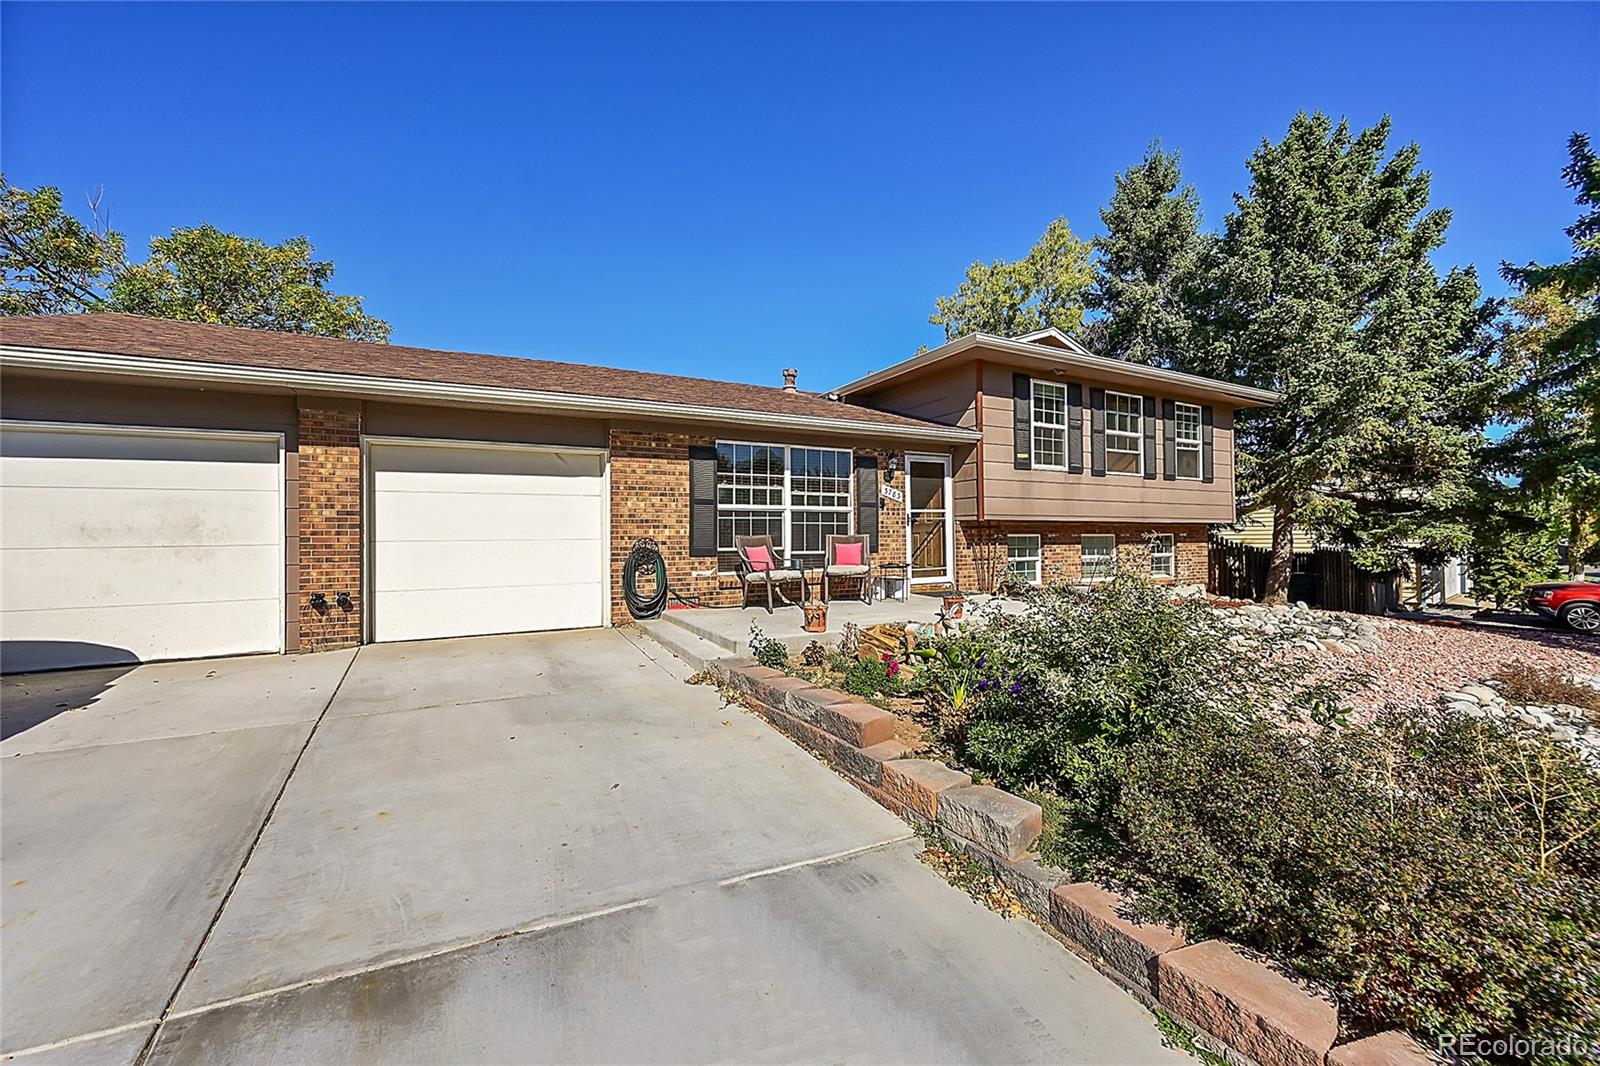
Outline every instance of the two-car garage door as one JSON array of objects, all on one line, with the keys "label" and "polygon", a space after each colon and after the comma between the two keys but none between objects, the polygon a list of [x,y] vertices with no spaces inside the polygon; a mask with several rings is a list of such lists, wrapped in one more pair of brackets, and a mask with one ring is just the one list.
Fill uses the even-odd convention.
[{"label": "two-car garage door", "polygon": [[[285,517],[281,435],[57,426],[8,421],[0,432],[0,669],[7,673],[98,664],[281,651],[284,633]],[[376,439],[368,441],[363,526],[367,539],[368,639],[387,641],[604,625],[607,608],[605,457],[604,450]],[[297,589],[296,601],[318,590],[329,597],[346,589]]]},{"label": "two-car garage door", "polygon": [[489,444],[483,445],[373,439],[368,445],[372,640],[386,641],[595,626],[604,624],[607,586],[604,535],[606,508],[604,451]]},{"label": "two-car garage door", "polygon": [[280,651],[283,636],[284,516],[280,436],[58,427],[10,423],[0,429],[0,667],[9,672],[142,660]]}]

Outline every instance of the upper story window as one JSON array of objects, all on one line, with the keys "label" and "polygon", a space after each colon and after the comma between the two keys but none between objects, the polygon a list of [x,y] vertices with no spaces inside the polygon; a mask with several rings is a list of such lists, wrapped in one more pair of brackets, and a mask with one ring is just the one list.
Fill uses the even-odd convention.
[{"label": "upper story window", "polygon": [[1108,392],[1106,394],[1106,430],[1105,434],[1106,468],[1109,473],[1143,475],[1143,399],[1139,396]]},{"label": "upper story window", "polygon": [[1202,421],[1201,406],[1181,402],[1175,404],[1173,424],[1175,443],[1175,473],[1177,478],[1199,480],[1202,476]]},{"label": "upper story window", "polygon": [[1067,464],[1067,442],[1068,422],[1067,389],[1064,384],[1032,380],[1032,465],[1036,468],[1065,469]]}]

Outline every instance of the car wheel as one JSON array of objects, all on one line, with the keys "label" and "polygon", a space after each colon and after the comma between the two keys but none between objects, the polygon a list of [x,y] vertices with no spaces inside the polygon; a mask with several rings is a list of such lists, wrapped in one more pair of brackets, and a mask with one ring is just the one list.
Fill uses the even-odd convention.
[{"label": "car wheel", "polygon": [[1572,629],[1585,633],[1600,632],[1600,604],[1586,603],[1574,603],[1563,608],[1560,613],[1560,620]]}]

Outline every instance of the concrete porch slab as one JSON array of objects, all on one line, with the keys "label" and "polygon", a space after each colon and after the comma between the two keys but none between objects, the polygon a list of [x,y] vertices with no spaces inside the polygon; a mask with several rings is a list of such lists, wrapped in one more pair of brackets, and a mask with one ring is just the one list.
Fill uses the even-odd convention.
[{"label": "concrete porch slab", "polygon": [[[805,633],[803,613],[798,606],[776,608],[770,616],[764,607],[728,608],[690,608],[666,611],[654,622],[677,626],[738,656],[749,655],[747,644],[751,625],[755,623],[766,637],[782,640],[792,651],[800,651],[814,639],[830,646],[837,644],[847,622],[862,628],[874,625],[912,622],[930,624],[936,621],[942,605],[941,597],[914,594],[905,602],[893,599],[866,604],[856,600],[834,600],[829,604],[827,632],[820,634]],[[1023,602],[984,595],[967,597],[968,613],[984,608],[1009,612],[1022,611]]]}]

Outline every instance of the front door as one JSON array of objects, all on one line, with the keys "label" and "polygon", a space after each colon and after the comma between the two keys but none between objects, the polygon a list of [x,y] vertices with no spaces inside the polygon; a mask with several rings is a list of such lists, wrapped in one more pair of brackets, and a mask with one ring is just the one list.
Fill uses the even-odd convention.
[{"label": "front door", "polygon": [[907,458],[908,556],[912,583],[953,583],[953,527],[950,507],[951,487],[951,462],[948,456],[912,456]]}]

